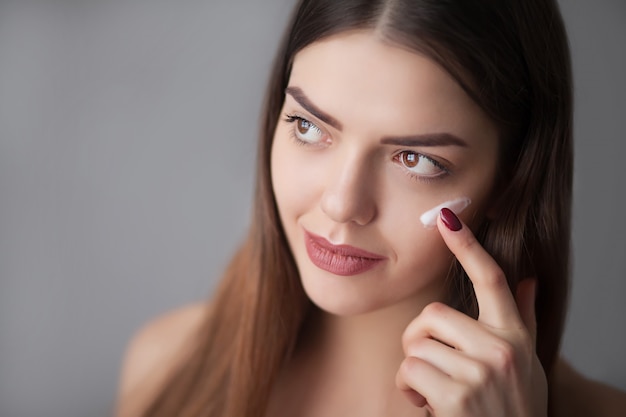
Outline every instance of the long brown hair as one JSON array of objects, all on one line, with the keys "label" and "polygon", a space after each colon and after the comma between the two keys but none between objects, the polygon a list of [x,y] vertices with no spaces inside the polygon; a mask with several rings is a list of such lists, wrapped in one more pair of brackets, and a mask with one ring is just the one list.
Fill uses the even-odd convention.
[{"label": "long brown hair", "polygon": [[[429,57],[446,69],[499,127],[502,149],[496,190],[494,194],[495,215],[484,221],[477,231],[478,238],[505,271],[512,289],[522,277],[533,276],[538,280],[537,314],[538,326],[538,354],[548,376],[557,355],[564,323],[569,277],[571,189],[572,182],[572,104],[570,60],[564,25],[555,0],[340,0],[300,0],[281,43],[268,85],[260,135],[252,225],[245,243],[233,258],[214,297],[193,354],[171,377],[145,415],[194,417],[215,416],[247,417],[263,415],[277,373],[288,360],[299,338],[302,325],[312,308],[301,286],[297,269],[280,222],[271,184],[270,152],[275,129],[280,113],[294,55],[306,46],[325,37],[350,29],[376,30],[383,38]],[[476,302],[468,279],[460,265],[456,264],[450,278],[458,308],[476,316]]]}]

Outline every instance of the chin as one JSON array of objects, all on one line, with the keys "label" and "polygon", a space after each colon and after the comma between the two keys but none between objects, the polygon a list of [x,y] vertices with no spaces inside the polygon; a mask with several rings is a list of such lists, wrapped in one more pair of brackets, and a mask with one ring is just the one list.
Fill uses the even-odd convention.
[{"label": "chin", "polygon": [[309,297],[314,304],[323,311],[336,316],[345,317],[360,315],[372,312],[377,310],[382,307],[373,303],[363,302],[363,300],[332,300],[315,298]]},{"label": "chin", "polygon": [[372,282],[371,277],[364,276],[348,277],[332,275],[324,272],[315,273],[308,271],[301,275],[302,283],[306,294],[313,304],[325,312],[336,316],[345,317],[361,315],[387,309],[397,305],[411,303],[420,306],[419,300],[423,295],[421,289],[412,288],[409,292],[388,293],[389,288],[400,287],[391,283],[383,284]]},{"label": "chin", "polygon": [[347,268],[337,267],[335,263],[319,262],[320,266],[303,250],[296,251],[295,259],[303,288],[310,301],[323,311],[336,316],[354,316],[386,310],[395,310],[395,306],[401,311],[412,314],[418,314],[423,306],[433,301],[440,300],[445,288],[445,270],[449,269],[449,256],[428,256],[429,262],[424,265],[420,260],[400,265],[391,261],[382,261],[371,264],[365,264],[366,268],[354,271]]},{"label": "chin", "polygon": [[322,310],[330,314],[340,316],[352,316],[367,313],[384,307],[388,304],[381,298],[381,294],[368,294],[368,286],[366,282],[367,278],[363,277],[349,277],[332,275],[324,271],[309,271],[304,271],[300,274],[305,293],[312,303]]},{"label": "chin", "polygon": [[380,304],[369,302],[365,302],[362,300],[333,300],[314,298],[309,295],[309,298],[315,306],[316,305],[321,310],[329,314],[340,317],[348,317],[361,315],[374,312],[389,306],[381,302]]}]

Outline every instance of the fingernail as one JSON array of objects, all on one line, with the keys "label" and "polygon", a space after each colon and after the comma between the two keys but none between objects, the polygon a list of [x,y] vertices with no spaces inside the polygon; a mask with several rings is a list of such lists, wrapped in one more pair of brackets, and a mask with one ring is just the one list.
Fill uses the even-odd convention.
[{"label": "fingernail", "polygon": [[448,229],[452,231],[458,231],[462,229],[462,224],[456,215],[453,211],[447,208],[442,208],[440,212],[440,217],[441,215],[442,220]]}]

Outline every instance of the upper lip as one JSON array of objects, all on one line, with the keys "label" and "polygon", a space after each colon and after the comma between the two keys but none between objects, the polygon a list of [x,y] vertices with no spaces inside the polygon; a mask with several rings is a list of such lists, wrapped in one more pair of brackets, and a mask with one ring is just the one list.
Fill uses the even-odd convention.
[{"label": "upper lip", "polygon": [[357,257],[375,260],[381,260],[387,257],[373,253],[360,248],[345,244],[336,245],[331,243],[323,237],[312,233],[305,230],[306,236],[319,246],[338,255],[342,256]]}]

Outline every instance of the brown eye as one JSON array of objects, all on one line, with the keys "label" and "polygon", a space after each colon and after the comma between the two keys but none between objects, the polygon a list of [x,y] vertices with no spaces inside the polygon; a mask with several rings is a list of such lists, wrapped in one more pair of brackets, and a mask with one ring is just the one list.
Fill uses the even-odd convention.
[{"label": "brown eye", "polygon": [[412,168],[418,165],[419,161],[419,155],[413,152],[404,151],[400,156],[401,160],[401,162],[408,168]]},{"label": "brown eye", "polygon": [[300,141],[309,144],[313,144],[322,142],[325,140],[325,136],[321,129],[313,123],[308,120],[298,116],[288,116],[287,121],[291,123],[295,123],[293,131],[296,138]]},{"label": "brown eye", "polygon": [[297,122],[297,128],[300,134],[304,135],[308,132],[311,127],[311,123],[308,121],[303,119],[299,119]]},{"label": "brown eye", "polygon": [[401,151],[396,157],[398,162],[411,173],[423,177],[435,177],[441,175],[446,172],[446,169],[440,164],[433,159],[425,155],[411,151]]}]

